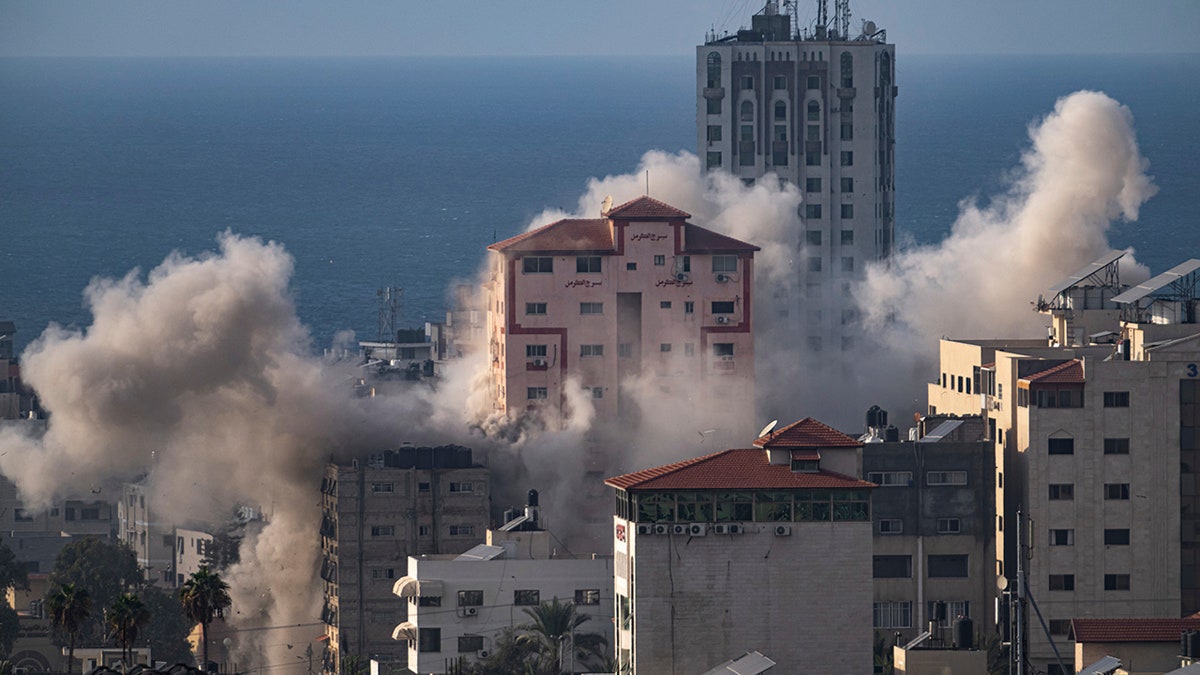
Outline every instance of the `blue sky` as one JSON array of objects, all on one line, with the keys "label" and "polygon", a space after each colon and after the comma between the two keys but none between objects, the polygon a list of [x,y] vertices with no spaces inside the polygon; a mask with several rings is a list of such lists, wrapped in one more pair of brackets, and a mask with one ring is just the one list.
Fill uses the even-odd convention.
[{"label": "blue sky", "polygon": [[[0,0],[0,56],[179,56],[598,55],[690,55],[709,29],[735,30],[762,6],[762,0],[463,0],[454,3],[411,0]],[[1131,53],[1200,51],[1200,0],[852,0],[852,26],[856,31],[864,18],[874,20],[905,53]],[[816,0],[799,0],[801,21],[814,18]]]}]

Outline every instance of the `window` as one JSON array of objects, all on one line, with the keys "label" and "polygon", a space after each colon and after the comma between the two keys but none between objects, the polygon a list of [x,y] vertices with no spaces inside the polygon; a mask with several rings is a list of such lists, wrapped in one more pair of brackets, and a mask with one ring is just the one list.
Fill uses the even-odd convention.
[{"label": "window", "polygon": [[841,245],[845,246],[854,245],[854,230],[847,230],[843,229],[845,230],[841,230],[841,237],[840,241]]},{"label": "window", "polygon": [[440,652],[441,632],[441,628],[418,628],[418,651],[427,653],[434,652]]},{"label": "window", "polygon": [[582,590],[575,590],[575,605],[600,605],[600,593],[599,589],[584,589]]},{"label": "window", "polygon": [[719,53],[714,51],[709,53],[706,58],[707,79],[706,86],[710,88],[720,87],[721,75],[721,57]]},{"label": "window", "polygon": [[[773,88],[778,90],[786,89],[786,77],[782,75],[776,75],[773,79]],[[783,103],[779,102],[777,105],[777,109]]]},{"label": "window", "polygon": [[714,314],[730,314],[734,313],[734,301],[712,301],[711,306],[711,312]]},{"label": "window", "polygon": [[694,301],[685,301],[684,306],[684,314],[694,314]]},{"label": "window", "polygon": [[462,607],[469,606],[483,606],[484,594],[482,590],[462,590],[458,592],[458,606]]},{"label": "window", "polygon": [[754,117],[753,103],[749,101],[743,101],[740,107],[740,119],[743,121],[752,121]]},{"label": "window", "polygon": [[1049,546],[1073,546],[1074,542],[1074,529],[1049,529]]},{"label": "window", "polygon": [[660,343],[660,353],[667,353],[671,352],[672,348],[671,343]]},{"label": "window", "polygon": [[852,123],[842,123],[840,126],[840,140],[853,140],[853,127]]},{"label": "window", "polygon": [[853,204],[840,204],[840,217],[843,219],[851,219],[854,217],[854,213]]},{"label": "window", "polygon": [[810,229],[806,231],[806,245],[818,246],[821,245],[822,239],[822,231],[820,230]]},{"label": "window", "polygon": [[547,387],[527,387],[527,400],[543,400],[548,399],[548,391]]},{"label": "window", "polygon": [[1129,407],[1129,392],[1125,391],[1118,391],[1114,392],[1103,392],[1103,403],[1104,407]]},{"label": "window", "polygon": [[1109,500],[1128,500],[1130,497],[1130,485],[1127,483],[1109,483],[1104,485],[1104,499]]},{"label": "window", "polygon": [[807,219],[820,219],[822,216],[822,204],[804,204],[804,217]]},{"label": "window", "polygon": [[392,493],[394,490],[394,483],[372,483],[371,487],[373,493]]},{"label": "window", "polygon": [[840,162],[841,166],[853,166],[853,151],[842,151],[840,154]]},{"label": "window", "polygon": [[653,258],[653,264],[656,266],[665,266],[665,255],[655,255]]},{"label": "window", "polygon": [[714,255],[712,258],[712,273],[735,273],[737,270],[737,255]]},{"label": "window", "polygon": [[[1069,634],[1071,623],[1071,619],[1049,619],[1048,624],[1049,632],[1053,635],[1059,635],[1064,636]],[[1053,664],[1052,665],[1057,666],[1057,664]]]},{"label": "window", "polygon": [[814,177],[812,178],[806,178],[805,187],[806,192],[818,193],[821,192],[822,186],[822,181],[820,177]]},{"label": "window", "polygon": [[471,653],[483,650],[484,646],[484,640],[483,636],[473,635],[458,636],[458,653]]},{"label": "window", "polygon": [[13,517],[15,522],[30,522],[34,520],[34,517],[23,508],[14,508]]},{"label": "window", "polygon": [[590,388],[593,399],[602,399],[604,390],[603,387],[597,387],[599,386]]},{"label": "window", "polygon": [[816,142],[821,140],[821,128],[819,124],[808,124],[806,127],[806,131],[805,140]]},{"label": "window", "polygon": [[753,76],[741,76],[739,82],[740,80],[740,89],[753,89]]},{"label": "window", "polygon": [[618,343],[618,356],[621,358],[632,358],[632,343]]},{"label": "window", "polygon": [[514,597],[513,604],[519,606],[534,606],[540,604],[540,594],[539,590],[534,589],[532,590],[514,590]]},{"label": "window", "polygon": [[601,260],[600,256],[577,256],[576,261],[577,273],[597,273],[601,272]]},{"label": "window", "polygon": [[959,578],[968,576],[968,556],[964,554],[956,554],[952,555],[928,555],[928,577],[933,578]]},{"label": "window", "polygon": [[1130,529],[1104,529],[1104,545],[1130,545]]},{"label": "window", "polygon": [[1048,484],[1049,491],[1048,500],[1073,500],[1073,484]]},{"label": "window", "polygon": [[603,313],[603,302],[580,302],[580,315],[599,315]]},{"label": "window", "polygon": [[372,578],[376,580],[383,579],[395,579],[394,568],[387,568],[385,569],[372,569]]},{"label": "window", "polygon": [[[722,152],[706,152],[706,165],[708,169],[714,169],[722,166]],[[713,103],[710,99],[709,104]]]},{"label": "window", "polygon": [[684,356],[690,357],[695,355],[695,344],[691,342],[684,343]]},{"label": "window", "polygon": [[394,526],[388,525],[384,526],[371,526],[371,537],[390,536],[394,536],[395,530]]},{"label": "window", "polygon": [[672,301],[660,301],[660,309],[671,309],[672,305]]},{"label": "window", "polygon": [[841,87],[846,88],[854,87],[853,80],[853,55],[848,51],[843,51],[840,56],[840,65]]},{"label": "window", "polygon": [[80,516],[81,520],[98,520],[100,517],[100,508],[85,508],[80,509]]},{"label": "window", "polygon": [[543,302],[531,302],[525,304],[525,311],[526,315],[545,315],[547,312],[547,303]]},{"label": "window", "polygon": [[840,180],[840,191],[843,193],[852,193],[854,190],[854,179],[851,177],[841,177]]},{"label": "window", "polygon": [[961,532],[961,522],[959,518],[938,518],[936,524],[938,534],[957,534]]},{"label": "window", "polygon": [[1114,454],[1125,455],[1129,454],[1129,438],[1104,438],[1104,454]]},{"label": "window", "polygon": [[807,81],[806,83],[808,89],[820,89],[820,77],[818,76],[812,75],[807,77]]},{"label": "window", "polygon": [[422,537],[426,537],[430,536],[430,526],[426,525],[420,525],[418,528],[418,534]]},{"label": "window", "polygon": [[854,272],[854,257],[841,257],[841,272]]},{"label": "window", "polygon": [[449,485],[449,491],[452,493],[467,493],[474,492],[474,484],[471,482],[451,482]]},{"label": "window", "polygon": [[909,628],[912,624],[912,601],[890,601],[888,602],[874,602],[873,607],[873,627],[878,628]]},{"label": "window", "polygon": [[714,343],[713,348],[713,355],[717,357],[733,357],[734,353],[734,343]]},{"label": "window", "polygon": [[721,114],[722,108],[722,99],[706,99],[706,113],[712,115],[717,115]]},{"label": "window", "polygon": [[875,555],[873,559],[873,578],[912,578],[912,560],[910,555]]},{"label": "window", "polygon": [[821,154],[819,148],[815,151],[810,149],[806,154],[805,163],[808,166],[821,166]]},{"label": "window", "polygon": [[900,519],[880,519],[878,522],[877,529],[880,534],[903,534],[903,521]]},{"label": "window", "polygon": [[819,103],[815,101],[809,101],[807,105],[807,120],[813,122],[819,122],[821,117]]},{"label": "window", "polygon": [[890,471],[888,472],[869,472],[867,475],[867,480],[880,486],[909,486],[912,482],[912,471]]},{"label": "window", "polygon": [[927,485],[933,486],[936,485],[967,485],[967,471],[929,471],[927,474]]},{"label": "window", "polygon": [[528,273],[553,273],[553,257],[523,257],[523,272]]},{"label": "window", "polygon": [[1073,591],[1075,586],[1074,574],[1050,574],[1048,582],[1050,591]]},{"label": "window", "polygon": [[1050,455],[1069,455],[1073,454],[1073,439],[1069,438],[1052,438],[1048,440],[1048,451]]},{"label": "window", "polygon": [[707,125],[707,140],[710,142],[718,142],[722,140],[722,127],[719,125]]},{"label": "window", "polygon": [[637,263],[635,262],[627,262],[626,265],[626,270],[629,271],[636,271],[637,269]]},{"label": "window", "polygon": [[1130,590],[1130,574],[1104,574],[1104,587],[1106,591],[1126,591]]},{"label": "window", "polygon": [[474,536],[474,525],[451,525],[449,528],[449,536]]},{"label": "window", "polygon": [[547,356],[547,345],[526,345],[526,358],[543,358]]},{"label": "window", "polygon": [[430,492],[431,487],[429,482],[418,482],[418,492]]},{"label": "window", "polygon": [[589,344],[587,345],[581,345],[580,357],[599,357],[603,356],[604,348],[603,344]]}]

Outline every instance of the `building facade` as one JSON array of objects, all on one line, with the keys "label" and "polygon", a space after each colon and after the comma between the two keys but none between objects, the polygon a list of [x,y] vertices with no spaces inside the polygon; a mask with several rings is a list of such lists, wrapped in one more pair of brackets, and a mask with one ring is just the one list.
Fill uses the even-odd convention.
[{"label": "building facade", "polygon": [[569,386],[589,399],[600,420],[635,416],[638,408],[627,384],[647,377],[661,393],[695,392],[697,418],[709,414],[751,420],[753,411],[754,349],[752,326],[754,246],[686,222],[690,214],[645,196],[604,211],[599,219],[566,219],[491,245],[490,278],[486,286],[491,398],[495,411],[515,420],[530,413],[553,423],[570,415]]},{"label": "building facade", "polygon": [[405,446],[346,464],[327,464],[322,482],[323,517],[320,529],[323,559],[320,574],[324,584],[324,605],[321,617],[326,626],[326,651],[323,662],[325,672],[339,672],[341,655],[395,662],[406,658],[404,645],[393,640],[390,633],[404,618],[404,609],[391,593],[393,583],[405,574],[408,556],[424,553],[461,553],[480,543],[488,523],[490,491],[490,470],[474,460],[471,449],[458,446],[420,447]]},{"label": "building facade", "polygon": [[755,448],[729,450],[609,479],[605,482],[616,489],[614,541],[618,673],[703,672],[748,651],[759,651],[778,665],[780,672],[862,673],[871,671],[871,484],[855,478],[861,468],[861,443],[810,418],[755,440]]},{"label": "building facade", "polygon": [[823,318],[805,322],[811,349],[841,338],[848,318],[840,315],[841,284],[860,276],[869,262],[889,257],[893,247],[895,214],[895,48],[870,21],[858,35],[850,35],[848,8],[843,21],[821,22],[810,32],[799,32],[794,15],[779,12],[779,3],[771,0],[751,20],[751,27],[726,36],[711,35],[696,51],[697,153],[706,171],[722,170],[749,182],[771,174],[796,186],[803,193],[799,213],[803,231],[796,233],[795,245],[804,250],[801,268],[803,297],[793,299],[810,316]]}]

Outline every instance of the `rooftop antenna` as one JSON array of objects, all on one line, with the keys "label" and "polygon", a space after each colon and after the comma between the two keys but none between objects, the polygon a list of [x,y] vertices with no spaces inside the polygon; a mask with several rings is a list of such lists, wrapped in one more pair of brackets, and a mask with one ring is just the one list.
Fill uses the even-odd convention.
[{"label": "rooftop antenna", "polygon": [[840,32],[840,39],[845,40],[849,40],[850,17],[849,0],[835,0],[835,24]]},{"label": "rooftop antenna", "polygon": [[815,26],[817,39],[825,39],[827,33],[828,19],[828,11],[827,0],[817,0],[817,17]]},{"label": "rooftop antenna", "polygon": [[378,290],[377,295],[379,304],[378,317],[378,339],[382,342],[393,342],[397,340],[397,321],[400,309],[400,299],[403,291],[400,287],[390,286]]}]

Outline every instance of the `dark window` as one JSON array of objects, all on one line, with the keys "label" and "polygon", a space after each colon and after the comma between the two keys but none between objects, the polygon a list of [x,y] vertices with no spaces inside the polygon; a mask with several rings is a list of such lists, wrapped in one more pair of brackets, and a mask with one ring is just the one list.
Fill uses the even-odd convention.
[{"label": "dark window", "polygon": [[523,271],[526,273],[553,273],[553,257],[523,257]]},{"label": "dark window", "polygon": [[594,344],[592,345],[581,345],[581,349],[580,356],[583,357],[595,356],[596,357],[603,356],[604,350],[604,346],[601,344]]},{"label": "dark window", "polygon": [[722,140],[722,127],[718,125],[707,125],[707,140],[711,142],[718,142]]},{"label": "dark window", "polygon": [[806,204],[804,207],[804,217],[807,219],[820,219],[822,216],[822,204]]},{"label": "dark window", "polygon": [[1130,485],[1127,483],[1109,483],[1104,485],[1104,498],[1107,500],[1128,500],[1130,497]]},{"label": "dark window", "polygon": [[627,271],[636,271],[637,267],[637,263],[635,262],[628,262],[627,261],[626,266]]},{"label": "dark window", "polygon": [[481,651],[484,647],[484,640],[483,636],[473,635],[458,636],[458,653],[471,653]]},{"label": "dark window", "polygon": [[1073,574],[1050,574],[1048,580],[1049,586],[1049,590],[1054,591],[1073,591],[1075,587],[1075,580]]},{"label": "dark window", "polygon": [[964,554],[958,555],[928,555],[928,577],[933,578],[955,577],[968,577],[968,556]]},{"label": "dark window", "polygon": [[841,204],[840,207],[840,215],[842,219],[852,219],[854,216],[854,210],[852,204]]},{"label": "dark window", "polygon": [[80,511],[80,516],[81,520],[98,520],[100,517],[100,508],[82,508]]},{"label": "dark window", "polygon": [[527,400],[541,400],[548,399],[548,391],[547,387],[527,387]]},{"label": "dark window", "polygon": [[514,605],[523,606],[539,605],[540,601],[540,591],[536,589],[530,590],[514,590]]},{"label": "dark window", "polygon": [[15,522],[30,522],[34,520],[34,517],[22,508],[15,508],[13,512],[13,517]]},{"label": "dark window", "polygon": [[903,533],[903,521],[900,519],[880,519],[878,522],[878,532],[881,534],[899,534]]},{"label": "dark window", "polygon": [[820,113],[820,104],[815,101],[809,101],[807,105],[807,120],[815,122],[820,121],[821,114]]},{"label": "dark window", "polygon": [[853,151],[842,151],[840,154],[840,162],[841,166],[853,166]]},{"label": "dark window", "polygon": [[[1071,627],[1071,620],[1067,619],[1049,619],[1048,624],[1049,632],[1053,635],[1068,635]],[[1058,664],[1052,664],[1056,666]]]},{"label": "dark window", "polygon": [[840,180],[840,191],[843,193],[852,193],[854,190],[854,179],[851,177],[841,177]]},{"label": "dark window", "polygon": [[843,51],[840,56],[840,65],[841,87],[846,88],[854,87],[853,80],[853,59],[852,54],[848,51]]},{"label": "dark window", "polygon": [[1104,438],[1104,454],[1129,454],[1129,438]]},{"label": "dark window", "polygon": [[418,482],[418,492],[430,492],[430,482]]},{"label": "dark window", "polygon": [[482,606],[483,602],[483,590],[462,590],[458,592],[458,606]]},{"label": "dark window", "polygon": [[713,343],[713,355],[719,357],[725,356],[732,357],[734,354],[734,343]]},{"label": "dark window", "polygon": [[714,255],[712,258],[712,273],[737,273],[737,255]]},{"label": "dark window", "polygon": [[[786,77],[782,75],[776,75],[773,79],[773,88],[777,90],[786,89]],[[776,105],[776,110],[778,111],[783,102],[778,102]]]},{"label": "dark window", "polygon": [[584,589],[575,591],[575,605],[600,605],[600,593],[599,589]]},{"label": "dark window", "polygon": [[820,89],[820,77],[813,75],[807,77],[806,85],[808,89]]},{"label": "dark window", "polygon": [[547,354],[547,345],[526,345],[526,358],[544,358]]},{"label": "dark window", "polygon": [[713,314],[730,314],[734,313],[734,301],[713,301],[711,304],[711,310]]},{"label": "dark window", "polygon": [[1130,590],[1130,574],[1105,574],[1104,579],[1105,591],[1126,591]]},{"label": "dark window", "polygon": [[806,178],[805,187],[806,192],[821,192],[822,186],[822,182],[820,177],[815,177],[811,178]]},{"label": "dark window", "polygon": [[854,241],[854,230],[841,230],[841,245],[853,245]]},{"label": "dark window", "polygon": [[1103,392],[1103,403],[1104,407],[1129,407],[1129,392],[1125,391],[1118,391],[1114,392]]},{"label": "dark window", "polygon": [[417,600],[417,605],[423,607],[440,607],[442,598],[439,596],[420,596]]},{"label": "dark window", "polygon": [[395,532],[394,526],[389,525],[385,526],[371,526],[371,537],[386,536],[393,536]]},{"label": "dark window", "polygon": [[818,246],[822,244],[822,231],[810,229],[806,231],[806,244]]},{"label": "dark window", "polygon": [[577,273],[597,273],[601,272],[601,256],[577,256],[576,260],[577,264]]},{"label": "dark window", "polygon": [[1074,448],[1073,439],[1069,438],[1052,438],[1048,440],[1048,450],[1050,455],[1069,455],[1073,454]]},{"label": "dark window", "polygon": [[745,75],[740,77],[740,89],[752,89],[754,85],[752,76]]},{"label": "dark window", "polygon": [[910,555],[875,555],[873,559],[873,578],[912,578],[912,560]]},{"label": "dark window", "polygon": [[418,633],[418,648],[419,652],[440,652],[441,646],[441,628],[419,628]]},{"label": "dark window", "polygon": [[532,302],[525,304],[525,313],[528,315],[545,315],[547,312],[547,303],[543,302]]},{"label": "dark window", "polygon": [[721,75],[721,57],[719,53],[714,51],[709,53],[706,58],[707,81],[706,84],[708,88],[715,88],[720,87]]},{"label": "dark window", "polygon": [[1051,529],[1049,532],[1049,546],[1072,546],[1074,543],[1074,529]]},{"label": "dark window", "polygon": [[959,518],[940,518],[936,520],[937,533],[942,534],[957,534],[961,532],[961,522]]},{"label": "dark window", "polygon": [[1049,484],[1049,494],[1048,498],[1051,500],[1073,500],[1073,484]]},{"label": "dark window", "polygon": [[841,140],[853,140],[853,125],[850,123],[844,123],[840,125],[840,136]]},{"label": "dark window", "polygon": [[712,115],[717,115],[721,114],[722,103],[722,99],[706,99],[706,113]]},{"label": "dark window", "polygon": [[754,111],[752,102],[748,101],[743,101],[740,107],[740,117],[742,121],[752,121],[754,117]]},{"label": "dark window", "polygon": [[656,266],[661,266],[665,265],[665,255],[655,255],[653,259],[653,264]]},{"label": "dark window", "polygon": [[603,313],[603,302],[582,302],[580,305],[580,315],[598,315]]},{"label": "dark window", "polygon": [[712,169],[722,167],[722,152],[706,152],[706,162],[707,168]]},{"label": "dark window", "polygon": [[1130,529],[1104,529],[1104,541],[1105,545],[1130,545]]},{"label": "dark window", "polygon": [[690,314],[694,313],[694,301],[685,301],[684,306],[684,310],[685,314]]}]

